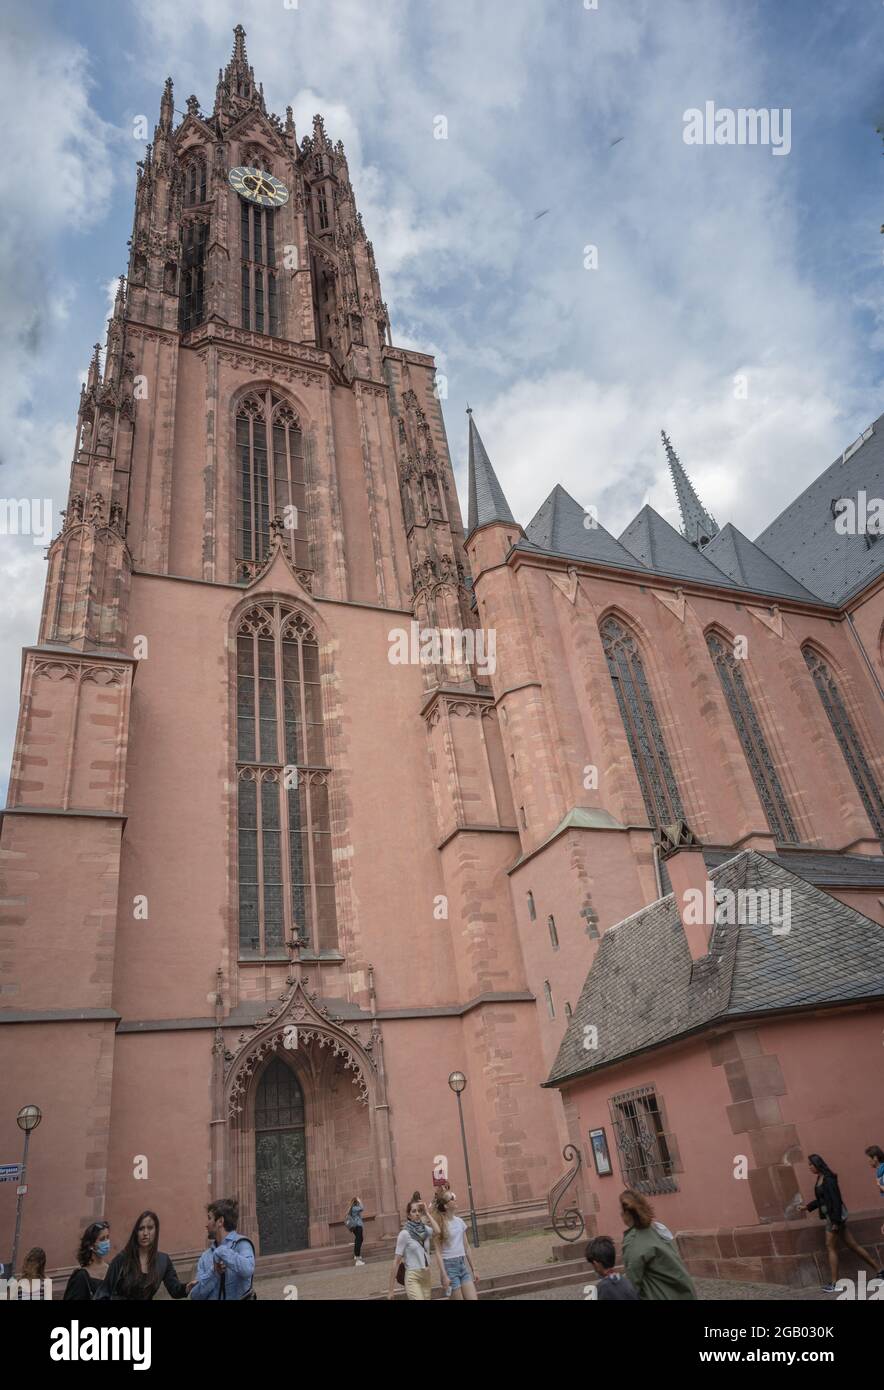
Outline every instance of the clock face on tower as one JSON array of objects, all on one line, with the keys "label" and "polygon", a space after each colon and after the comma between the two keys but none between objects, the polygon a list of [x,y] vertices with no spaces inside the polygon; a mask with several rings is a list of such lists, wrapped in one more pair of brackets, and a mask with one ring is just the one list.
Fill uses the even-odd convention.
[{"label": "clock face on tower", "polygon": [[265,207],[280,207],[288,201],[289,191],[283,182],[271,174],[253,167],[238,166],[231,169],[228,176],[230,184],[244,199]]}]

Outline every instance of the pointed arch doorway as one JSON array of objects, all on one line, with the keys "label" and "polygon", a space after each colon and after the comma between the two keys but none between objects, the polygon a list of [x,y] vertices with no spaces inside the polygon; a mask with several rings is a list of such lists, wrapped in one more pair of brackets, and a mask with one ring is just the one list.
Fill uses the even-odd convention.
[{"label": "pointed arch doorway", "polygon": [[280,1057],[274,1056],[260,1076],[255,1101],[255,1179],[257,1218],[261,1253],[268,1254],[305,1249],[308,1244],[307,1157],[306,1148],[304,1096],[296,1074]]}]

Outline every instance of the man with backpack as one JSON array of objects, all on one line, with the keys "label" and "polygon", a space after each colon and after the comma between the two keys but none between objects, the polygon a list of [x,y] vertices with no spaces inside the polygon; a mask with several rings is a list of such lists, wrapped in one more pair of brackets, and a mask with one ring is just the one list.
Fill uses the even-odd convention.
[{"label": "man with backpack", "polygon": [[239,1216],[238,1202],[230,1197],[208,1204],[206,1228],[210,1243],[209,1248],[201,1255],[197,1265],[196,1276],[188,1288],[190,1298],[196,1300],[242,1300],[257,1298],[252,1288],[255,1265],[255,1251],[251,1240],[238,1234],[235,1227]]}]

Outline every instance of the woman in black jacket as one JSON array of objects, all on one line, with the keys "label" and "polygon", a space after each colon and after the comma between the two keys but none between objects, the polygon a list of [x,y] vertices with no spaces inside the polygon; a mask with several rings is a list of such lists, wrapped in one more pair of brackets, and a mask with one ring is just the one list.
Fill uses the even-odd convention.
[{"label": "woman in black jacket", "polygon": [[863,1247],[858,1244],[848,1229],[846,1224],[848,1215],[835,1174],[818,1154],[811,1154],[808,1159],[811,1170],[816,1176],[814,1200],[806,1205],[805,1211],[818,1210],[820,1218],[826,1222],[826,1243],[831,1276],[830,1284],[823,1286],[825,1292],[835,1292],[838,1279],[838,1243],[839,1239],[856,1254],[880,1277],[884,1277],[884,1271],[879,1271],[874,1260]]},{"label": "woman in black jacket", "polygon": [[85,1301],[94,1299],[100,1286],[108,1273],[106,1257],[110,1249],[110,1223],[99,1221],[91,1224],[84,1232],[80,1242],[77,1259],[77,1266],[70,1275],[63,1297],[64,1301]]},{"label": "woman in black jacket", "polygon": [[96,1300],[126,1300],[147,1301],[153,1299],[162,1282],[172,1299],[184,1299],[187,1294],[186,1286],[179,1281],[173,1263],[167,1254],[159,1251],[159,1219],[155,1212],[145,1211],[138,1218],[125,1247],[111,1262],[104,1282],[96,1294]]}]

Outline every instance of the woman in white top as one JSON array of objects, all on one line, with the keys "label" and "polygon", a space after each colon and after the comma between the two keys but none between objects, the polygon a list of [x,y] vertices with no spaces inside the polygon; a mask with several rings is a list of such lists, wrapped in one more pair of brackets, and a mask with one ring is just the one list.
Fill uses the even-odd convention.
[{"label": "woman in white top", "polygon": [[409,1204],[404,1225],[398,1236],[390,1280],[388,1298],[393,1299],[399,1266],[404,1264],[404,1286],[407,1299],[425,1301],[431,1298],[432,1279],[430,1262],[431,1255],[435,1255],[444,1287],[449,1283],[438,1250],[432,1250],[432,1236],[439,1233],[439,1227],[428,1211],[424,1201],[413,1199]]},{"label": "woman in white top", "polygon": [[455,1212],[456,1201],[455,1194],[444,1188],[435,1198],[434,1207],[439,1225],[442,1263],[450,1286],[450,1298],[460,1301],[478,1301],[477,1278],[473,1265],[466,1224]]}]

